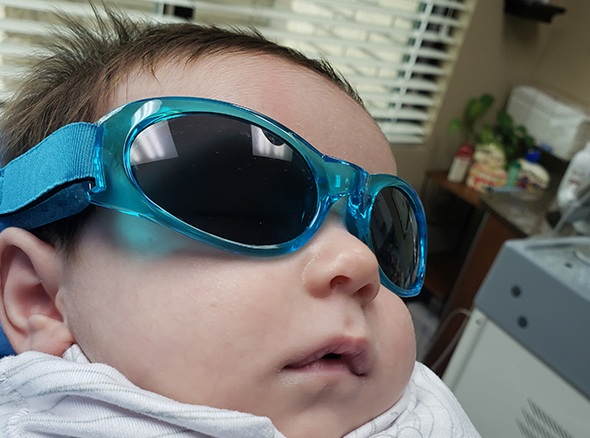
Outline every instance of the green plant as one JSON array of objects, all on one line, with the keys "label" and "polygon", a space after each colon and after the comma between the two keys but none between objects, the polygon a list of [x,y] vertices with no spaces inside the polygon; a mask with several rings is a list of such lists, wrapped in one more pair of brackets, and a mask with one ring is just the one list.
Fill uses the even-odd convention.
[{"label": "green plant", "polygon": [[488,93],[484,93],[478,97],[471,98],[466,104],[462,118],[453,118],[449,124],[449,132],[454,133],[462,129],[464,134],[463,139],[464,143],[477,144],[495,144],[502,148],[506,159],[506,165],[509,166],[515,160],[525,155],[527,151],[535,147],[535,139],[529,134],[524,126],[515,124],[513,119],[504,109],[497,112],[495,123],[491,125],[486,123],[478,130],[477,125],[480,120],[487,112],[494,102],[494,97]]},{"label": "green plant", "polygon": [[469,143],[473,144],[478,141],[478,137],[476,129],[476,123],[482,118],[492,105],[494,101],[494,97],[487,93],[485,93],[480,96],[472,98],[468,101],[465,107],[462,118],[457,117],[452,119],[449,124],[449,132],[455,133],[461,129],[463,130],[463,139],[464,143]]},{"label": "green plant", "polygon": [[479,142],[483,144],[495,143],[501,146],[506,156],[506,162],[508,166],[515,160],[525,155],[527,151],[535,147],[535,140],[527,131],[525,127],[521,125],[515,125],[513,118],[504,109],[497,112],[496,121],[494,125],[487,125],[483,127],[479,135]]}]

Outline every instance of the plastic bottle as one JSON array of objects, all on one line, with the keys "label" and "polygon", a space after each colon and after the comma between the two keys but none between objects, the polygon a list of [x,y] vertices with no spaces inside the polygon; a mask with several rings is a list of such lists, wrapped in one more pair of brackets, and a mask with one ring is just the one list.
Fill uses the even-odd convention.
[{"label": "plastic bottle", "polygon": [[518,180],[519,175],[522,167],[521,163],[519,161],[515,161],[511,163],[511,164],[508,171],[508,175],[506,183],[507,188],[508,187],[512,187],[516,185]]},{"label": "plastic bottle", "polygon": [[583,183],[590,178],[590,142],[588,142],[585,147],[585,148],[579,151],[573,156],[561,181],[557,193],[557,205],[563,213],[567,208],[576,198],[576,191],[580,186]]},{"label": "plastic bottle", "polygon": [[447,176],[447,181],[457,183],[462,183],[465,178],[473,157],[474,149],[471,144],[463,144],[457,151],[454,156],[450,169]]}]

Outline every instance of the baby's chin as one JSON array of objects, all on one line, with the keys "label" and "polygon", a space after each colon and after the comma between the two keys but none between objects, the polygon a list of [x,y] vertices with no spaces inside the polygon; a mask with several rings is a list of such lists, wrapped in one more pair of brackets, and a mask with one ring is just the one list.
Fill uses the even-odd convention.
[{"label": "baby's chin", "polygon": [[330,411],[329,409],[323,411],[310,413],[310,415],[293,417],[282,419],[271,419],[276,428],[288,438],[340,438],[357,429],[369,422],[383,413],[393,406],[397,400],[393,400],[388,406],[378,409],[372,413],[342,413],[337,410]]},{"label": "baby's chin", "polygon": [[262,416],[268,416],[279,431],[289,438],[340,438],[357,429],[378,417],[395,405],[402,396],[407,385],[406,376],[399,376],[405,381],[403,385],[398,384],[395,389],[387,385],[379,385],[356,399],[343,401],[335,400],[331,403],[316,403],[316,401],[310,401],[309,408],[300,410],[291,406],[281,412],[268,412]]}]

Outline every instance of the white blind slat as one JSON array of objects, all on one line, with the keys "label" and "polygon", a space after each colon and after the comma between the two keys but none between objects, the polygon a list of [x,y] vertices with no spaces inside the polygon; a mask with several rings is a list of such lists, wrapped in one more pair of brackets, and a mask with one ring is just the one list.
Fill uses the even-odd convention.
[{"label": "white blind slat", "polygon": [[400,120],[410,121],[414,122],[427,121],[431,119],[431,116],[423,111],[409,109],[405,109],[397,111],[375,109],[373,112],[374,117],[379,120],[387,120],[395,117]]},{"label": "white blind slat", "polygon": [[371,101],[375,104],[396,103],[400,103],[409,105],[424,106],[428,107],[434,104],[432,98],[418,94],[406,93],[402,95],[390,97],[381,93],[361,93],[361,97],[366,101]]}]

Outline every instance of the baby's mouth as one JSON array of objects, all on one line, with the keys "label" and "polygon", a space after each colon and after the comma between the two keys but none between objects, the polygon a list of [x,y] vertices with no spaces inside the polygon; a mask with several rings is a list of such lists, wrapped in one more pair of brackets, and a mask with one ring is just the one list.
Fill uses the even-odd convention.
[{"label": "baby's mouth", "polygon": [[327,369],[339,367],[346,367],[353,375],[360,376],[366,375],[370,367],[368,353],[365,342],[349,341],[346,340],[333,342],[303,357],[302,359],[294,361],[285,367],[286,370],[323,369]]}]

